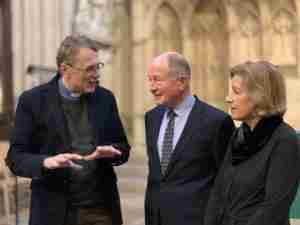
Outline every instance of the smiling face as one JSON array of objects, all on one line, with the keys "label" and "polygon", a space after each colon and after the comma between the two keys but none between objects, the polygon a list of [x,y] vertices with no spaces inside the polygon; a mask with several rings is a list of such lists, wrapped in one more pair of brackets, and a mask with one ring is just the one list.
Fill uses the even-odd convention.
[{"label": "smiling face", "polygon": [[149,66],[147,76],[149,87],[149,89],[153,96],[156,103],[160,105],[165,105],[165,106],[173,108],[179,104],[183,99],[186,93],[186,88],[185,82],[187,81],[183,78],[179,78],[173,77],[169,74],[168,62],[166,57],[159,57],[154,60],[152,64]]},{"label": "smiling face", "polygon": [[235,120],[245,122],[251,127],[251,126],[255,120],[259,119],[255,116],[255,110],[256,106],[255,102],[251,96],[249,95],[245,80],[243,80],[240,76],[236,75],[235,74],[230,81],[230,89],[229,94],[226,99],[226,102],[230,104],[230,109],[232,117]]},{"label": "smiling face", "polygon": [[70,90],[76,93],[90,93],[94,92],[98,83],[99,74],[99,64],[97,56],[97,52],[91,49],[87,48],[79,48],[73,64],[72,65],[66,64],[62,64],[63,70],[63,78],[66,85]]}]

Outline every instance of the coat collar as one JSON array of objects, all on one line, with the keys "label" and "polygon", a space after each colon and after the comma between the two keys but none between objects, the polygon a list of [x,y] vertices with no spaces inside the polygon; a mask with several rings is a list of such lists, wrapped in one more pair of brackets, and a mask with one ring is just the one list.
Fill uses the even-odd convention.
[{"label": "coat collar", "polygon": [[[59,93],[59,91],[58,82],[60,78],[60,74],[58,72],[55,77],[48,83],[49,87],[49,91],[47,97],[47,101],[50,106],[51,104],[51,112],[49,112],[49,114],[54,120],[54,126],[63,143],[62,142],[63,147],[62,151],[65,152],[70,150],[71,146],[71,140],[68,128],[67,122],[62,106],[61,97]],[[87,98],[88,106],[88,115],[93,131],[94,139],[96,142],[98,136],[96,127],[95,127],[97,123],[91,121],[96,121],[97,117],[96,116],[96,107],[93,107],[94,101],[93,94],[87,94],[83,97]]]}]

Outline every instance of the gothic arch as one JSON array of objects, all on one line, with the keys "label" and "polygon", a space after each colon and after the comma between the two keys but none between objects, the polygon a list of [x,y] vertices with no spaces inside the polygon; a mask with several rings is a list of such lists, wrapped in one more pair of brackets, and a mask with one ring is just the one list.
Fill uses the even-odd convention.
[{"label": "gothic arch", "polygon": [[[147,17],[145,23],[145,34],[146,38],[150,38],[153,33],[154,27],[155,27],[156,19],[157,14],[160,8],[164,5],[168,6],[175,14],[178,19],[179,24],[178,24],[182,29],[184,26],[183,22],[184,20],[184,16],[181,12],[180,8],[175,4],[167,0],[159,0],[153,2],[147,11]],[[147,7],[147,5],[144,6]]]},{"label": "gothic arch", "polygon": [[296,7],[293,1],[286,0],[279,3],[281,4],[276,4],[273,0],[270,5],[272,18],[271,25],[271,40],[272,45],[271,52],[271,58],[272,62],[279,65],[282,71],[286,75],[297,75],[297,56],[298,52],[297,29],[297,16]]},{"label": "gothic arch", "polygon": [[270,7],[273,12],[276,12],[282,9],[285,9],[291,13],[295,16],[297,12],[297,8],[296,3],[294,0],[281,0],[277,1],[275,0],[271,0],[270,3]]},{"label": "gothic arch", "polygon": [[178,16],[173,8],[167,3],[163,3],[159,8],[156,14],[155,18],[155,22],[153,32],[153,37],[155,44],[155,53],[156,55],[166,51],[173,51],[182,52],[182,33],[180,24]]},{"label": "gothic arch", "polygon": [[227,92],[227,78],[225,75],[228,68],[228,41],[226,17],[226,12],[224,7],[220,6],[220,4],[212,4],[208,1],[203,1],[195,7],[191,21],[191,27],[190,34],[193,46],[192,63],[193,74],[192,79],[193,92],[197,94],[202,98],[218,107],[225,108],[224,101],[225,95]]},{"label": "gothic arch", "polygon": [[262,41],[262,27],[259,7],[255,1],[249,0],[243,0],[234,4],[233,9],[233,13],[234,21],[232,25],[230,36],[230,42],[231,64],[236,64],[241,63],[248,60],[256,60],[261,59],[263,54]]}]

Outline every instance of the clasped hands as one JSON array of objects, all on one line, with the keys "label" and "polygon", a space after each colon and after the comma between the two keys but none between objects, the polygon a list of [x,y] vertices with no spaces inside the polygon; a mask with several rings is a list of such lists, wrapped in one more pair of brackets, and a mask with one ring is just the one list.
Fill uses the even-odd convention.
[{"label": "clasped hands", "polygon": [[73,162],[75,160],[84,160],[88,161],[103,158],[113,158],[122,154],[120,150],[117,149],[110,145],[108,146],[98,146],[91,154],[83,156],[75,153],[64,153],[53,156],[46,158],[43,162],[43,167],[47,169],[53,169],[71,167],[75,167],[78,165]]}]

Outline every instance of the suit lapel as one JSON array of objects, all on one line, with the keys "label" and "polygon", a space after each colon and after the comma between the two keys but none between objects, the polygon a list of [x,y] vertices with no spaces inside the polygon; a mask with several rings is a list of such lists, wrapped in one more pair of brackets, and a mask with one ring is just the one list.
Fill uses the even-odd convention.
[{"label": "suit lapel", "polygon": [[165,112],[165,108],[161,108],[157,113],[155,116],[154,121],[152,121],[154,125],[153,128],[153,143],[152,143],[156,148],[157,151],[158,149],[157,142],[158,140],[159,132],[163,117]]},{"label": "suit lapel", "polygon": [[153,146],[152,151],[153,149],[152,155],[153,153],[153,161],[155,165],[154,167],[156,171],[155,170],[155,175],[159,180],[161,176],[160,164],[160,160],[157,143],[159,134],[160,127],[161,125],[165,110],[166,110],[165,107],[162,107],[158,109],[158,110],[153,116],[150,123],[153,124],[152,129],[151,136],[150,145]]},{"label": "suit lapel", "polygon": [[62,108],[61,101],[58,88],[58,82],[57,84],[58,77],[54,78],[50,83],[50,88],[48,98],[49,103],[51,111],[50,113],[49,111],[49,115],[52,119],[49,121],[55,123],[50,125],[52,126],[50,127],[55,127],[55,131],[52,132],[57,132],[63,142],[64,143],[62,143],[64,147],[63,152],[68,151],[71,146],[70,140],[70,136],[68,131],[67,122]]},{"label": "suit lapel", "polygon": [[200,121],[201,119],[202,109],[201,104],[197,97],[195,95],[196,100],[194,105],[185,125],[181,135],[175,147],[168,165],[167,169],[165,173],[165,177],[167,176],[174,166],[177,160],[180,159],[180,154],[181,154],[183,150],[187,150],[186,147],[189,140],[196,132],[195,131],[200,127],[201,123],[195,121]]}]

